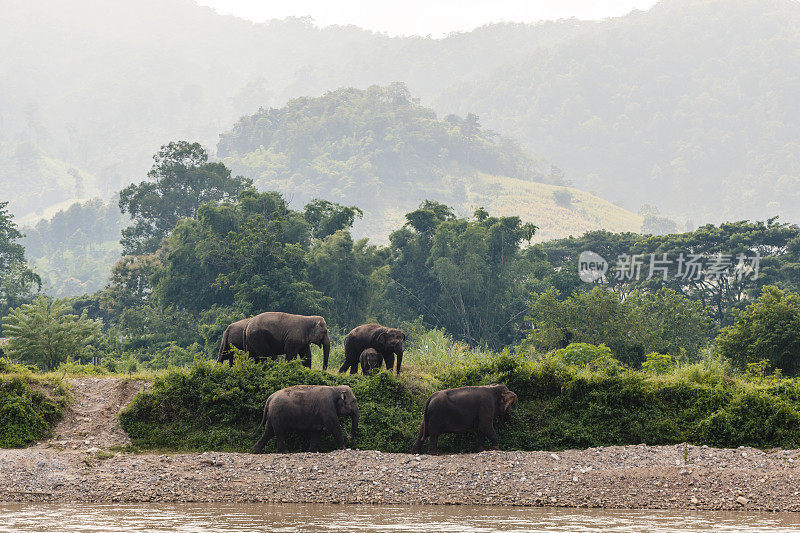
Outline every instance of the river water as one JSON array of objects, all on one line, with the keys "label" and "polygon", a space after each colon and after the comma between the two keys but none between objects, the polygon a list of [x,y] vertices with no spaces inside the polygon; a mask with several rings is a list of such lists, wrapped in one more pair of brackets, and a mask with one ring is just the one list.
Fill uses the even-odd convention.
[{"label": "river water", "polygon": [[756,513],[738,512],[595,510],[550,508],[521,508],[470,506],[375,506],[288,504],[0,504],[0,533],[49,532],[111,533],[120,532],[177,532],[232,533],[333,531],[340,532],[426,532],[432,531],[478,533],[491,532],[742,532],[795,532],[800,530],[800,513]]}]

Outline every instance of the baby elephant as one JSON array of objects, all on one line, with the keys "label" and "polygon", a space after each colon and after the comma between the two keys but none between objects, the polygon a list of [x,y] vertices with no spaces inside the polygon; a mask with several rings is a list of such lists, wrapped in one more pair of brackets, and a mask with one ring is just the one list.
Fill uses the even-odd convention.
[{"label": "baby elephant", "polygon": [[430,396],[425,405],[422,423],[411,453],[420,453],[424,439],[430,436],[429,454],[437,454],[438,439],[440,434],[471,431],[475,433],[478,451],[483,450],[483,438],[488,437],[492,445],[492,449],[499,449],[498,438],[493,425],[494,418],[501,417],[507,419],[510,406],[517,400],[517,395],[500,383],[486,386],[469,386],[439,391]]},{"label": "baby elephant", "polygon": [[350,439],[356,434],[358,427],[359,412],[356,399],[350,387],[345,385],[339,386],[297,385],[276,391],[266,401],[261,424],[265,424],[264,434],[252,449],[252,453],[260,453],[268,441],[275,435],[277,451],[281,453],[287,452],[286,437],[289,430],[309,432],[310,436],[309,451],[317,451],[321,431],[324,427],[333,434],[338,448],[344,449],[344,441],[339,422],[339,416],[350,416],[352,420]]},{"label": "baby elephant", "polygon": [[372,375],[380,368],[383,361],[383,356],[378,351],[373,348],[367,348],[361,352],[359,360],[363,375]]}]

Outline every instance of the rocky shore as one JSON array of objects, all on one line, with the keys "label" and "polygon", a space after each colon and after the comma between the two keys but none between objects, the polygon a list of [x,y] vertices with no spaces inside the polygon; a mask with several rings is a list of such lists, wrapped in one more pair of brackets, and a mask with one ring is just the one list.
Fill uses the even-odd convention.
[{"label": "rocky shore", "polygon": [[473,504],[648,509],[678,509],[800,511],[800,450],[719,449],[691,446],[625,446],[551,452],[518,452],[496,451],[462,455],[431,456],[346,450],[324,453],[271,454],[258,455],[233,453],[137,454],[108,451],[130,442],[117,423],[116,413],[147,383],[103,378],[73,379],[73,404],[55,430],[56,438],[22,450],[0,450],[0,502],[258,502],[395,504]]},{"label": "rocky shore", "polygon": [[487,452],[465,455],[430,456],[347,450],[328,453],[262,454],[211,453],[164,455],[108,454],[102,451],[34,449],[0,451],[0,501],[111,502],[262,502],[416,504],[473,504],[618,508],[800,511],[798,484],[800,454],[796,451],[764,452],[749,448],[725,450],[688,446],[653,447],[644,445],[549,452]]}]

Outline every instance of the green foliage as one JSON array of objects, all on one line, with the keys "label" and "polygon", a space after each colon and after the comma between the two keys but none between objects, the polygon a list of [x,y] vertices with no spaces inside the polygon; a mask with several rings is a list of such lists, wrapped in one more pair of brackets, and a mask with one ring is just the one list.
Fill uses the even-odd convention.
[{"label": "green foliage", "polygon": [[17,306],[31,299],[34,292],[41,288],[41,279],[27,266],[24,247],[17,242],[22,236],[13,220],[12,216],[7,209],[8,202],[0,202],[0,316],[4,316],[9,308]]},{"label": "green foliage", "polygon": [[156,252],[162,239],[173,230],[179,220],[194,216],[201,205],[208,202],[215,202],[234,196],[251,185],[250,181],[240,177],[231,177],[230,171],[220,162],[208,163],[208,155],[199,143],[180,141],[164,145],[154,157],[155,163],[148,173],[148,181],[130,185],[120,191],[119,207],[123,213],[129,213],[135,224],[122,230],[122,242],[124,254],[140,254]]},{"label": "green foliage", "polygon": [[766,286],[758,299],[736,315],[736,323],[722,330],[716,341],[720,353],[742,369],[766,359],[771,365],[789,375],[797,375],[800,371],[800,295],[784,291],[774,286]]},{"label": "green foliage", "polygon": [[363,218],[363,211],[356,207],[348,207],[324,200],[319,199],[315,199],[305,205],[304,212],[304,216],[311,228],[311,237],[318,239],[323,239],[341,230],[349,229],[353,224],[356,218]]},{"label": "green foliage", "polygon": [[473,218],[456,218],[448,206],[427,200],[416,210],[406,215],[407,226],[391,234],[392,259],[389,272],[392,283],[388,286],[389,298],[396,300],[405,320],[421,316],[427,327],[442,327],[459,338],[473,344],[486,344],[497,347],[516,340],[519,322],[524,309],[525,294],[535,281],[529,277],[530,264],[520,252],[521,244],[532,239],[536,226],[521,221],[518,217],[491,217],[482,207],[476,210]]},{"label": "green foliage", "polygon": [[[264,108],[239,120],[230,131],[219,136],[218,153],[231,168],[254,179],[259,188],[280,190],[296,201],[305,202],[321,197],[363,207],[366,215],[364,227],[370,228],[369,235],[383,240],[401,218],[401,213],[427,197],[434,196],[467,208],[471,205],[467,189],[474,181],[467,177],[480,172],[524,179],[543,178],[537,163],[512,141],[481,127],[477,116],[470,114],[464,119],[451,114],[440,120],[433,111],[420,105],[403,83],[393,83],[385,87],[372,86],[367,89],[342,88],[315,98],[304,97],[292,100],[280,109]],[[314,236],[321,238],[341,227],[347,227],[361,211],[344,210],[327,220],[334,225],[328,229],[313,220],[329,208],[313,200],[306,209],[306,217],[314,226]]]},{"label": "green foliage", "polygon": [[[764,286],[772,284],[796,292],[800,291],[800,225],[781,223],[774,218],[765,221],[742,221],[703,226],[694,231],[679,234],[650,236],[631,233],[589,232],[578,238],[559,239],[536,245],[529,252],[546,256],[549,267],[546,276],[549,282],[564,294],[589,290],[593,286],[580,281],[576,265],[580,252],[593,251],[605,258],[613,266],[621,256],[636,256],[641,263],[640,274],[636,279],[627,279],[610,270],[601,283],[626,296],[640,288],[643,292],[655,292],[662,288],[672,289],[677,294],[697,302],[716,325],[727,325],[732,322],[734,310],[742,308],[750,298],[755,298]],[[702,276],[687,275],[686,263],[691,255],[703,256],[706,265],[716,257],[726,257],[730,264],[722,270],[718,279],[707,274]],[[669,264],[667,271],[649,269],[651,260],[662,261],[665,257]],[[757,272],[753,269],[753,258],[760,257]],[[744,268],[736,271],[741,259]]]},{"label": "green foliage", "polygon": [[36,379],[28,373],[22,374],[14,373],[10,374],[2,373],[0,377],[0,448],[16,448],[23,447],[37,440],[47,437],[51,432],[53,425],[61,415],[66,403],[67,392],[63,385],[59,382]]},{"label": "green foliage", "polygon": [[[335,376],[326,372],[306,369],[297,363],[280,361],[257,364],[246,358],[240,358],[233,367],[198,361],[187,370],[171,370],[156,378],[150,390],[137,394],[132,404],[121,413],[121,423],[130,436],[135,446],[178,449],[225,450],[245,451],[250,449],[263,430],[257,427],[262,415],[264,403],[269,395],[279,389],[297,384],[350,385],[359,399],[360,413],[359,433],[351,447],[403,451],[413,439],[419,425],[412,413],[419,408],[418,399],[396,378],[385,372],[363,379],[346,376]],[[321,444],[330,448],[333,443],[329,436]],[[273,441],[267,449],[275,451]],[[293,447],[300,446],[296,440]]]},{"label": "green foliage", "polygon": [[673,359],[670,355],[652,352],[645,355],[645,358],[642,364],[642,370],[649,373],[664,374],[668,372],[674,365]]},{"label": "green foliage", "polygon": [[[713,360],[675,367],[664,373],[627,370],[615,363],[604,346],[574,345],[571,349],[530,360],[508,354],[486,354],[463,363],[455,360],[432,379],[421,378],[415,369],[398,377],[385,371],[371,377],[337,375],[303,368],[295,362],[271,362],[261,365],[242,358],[232,367],[200,362],[185,370],[173,369],[158,377],[150,390],[139,394],[121,416],[121,422],[137,447],[182,450],[248,450],[261,434],[258,424],[267,395],[281,388],[301,383],[330,385],[349,384],[353,389],[361,409],[360,436],[350,445],[360,449],[375,449],[387,452],[408,452],[420,425],[425,400],[436,389],[503,382],[520,397],[508,422],[496,422],[502,449],[539,450],[648,443],[653,445],[686,442],[719,446],[800,447],[800,382],[792,379],[755,383],[732,375]],[[442,439],[442,450],[459,452],[473,449],[472,435],[455,435]],[[290,446],[297,451],[306,443],[298,436]],[[332,449],[332,439],[326,438],[323,449]],[[350,422],[342,420],[344,429]]]},{"label": "green foliage", "polygon": [[605,344],[623,362],[630,365],[638,365],[643,361],[645,353],[656,351],[676,355],[696,355],[707,341],[708,319],[698,303],[678,295],[670,289],[662,288],[654,292],[636,292],[624,300],[615,292],[596,285],[591,291],[584,293],[575,293],[563,300],[556,288],[532,296],[529,303],[533,331],[526,340],[525,346],[543,352],[561,348],[573,343]]},{"label": "green foliage", "polygon": [[597,346],[586,343],[571,343],[567,347],[553,351],[548,355],[569,365],[574,365],[587,368],[595,371],[600,370],[608,372],[617,372],[623,370],[624,367],[620,361],[613,357],[611,350],[603,344]]},{"label": "green foliage", "polygon": [[113,265],[120,255],[120,232],[124,223],[124,217],[115,202],[106,203],[96,198],[82,203],[74,203],[64,210],[60,210],[49,219],[41,220],[32,227],[22,228],[26,235],[21,241],[34,269],[42,276],[46,294],[61,298],[93,293],[103,288]]},{"label": "green foliage", "polygon": [[85,313],[79,316],[71,313],[71,308],[65,300],[51,300],[42,296],[30,304],[26,304],[10,310],[9,315],[4,318],[6,333],[9,337],[7,351],[10,356],[25,362],[38,365],[44,369],[50,370],[71,358],[79,359],[87,353],[88,347],[100,333],[100,324],[87,318]]},{"label": "green foliage", "polygon": [[153,292],[164,305],[174,305],[196,313],[214,306],[232,306],[251,314],[278,309],[288,312],[304,314],[317,314],[328,302],[306,279],[305,255],[308,245],[308,226],[300,213],[289,210],[284,199],[277,192],[259,193],[250,189],[241,193],[236,203],[206,204],[199,209],[196,218],[182,221],[169,238],[164,248],[163,269],[158,274]]}]

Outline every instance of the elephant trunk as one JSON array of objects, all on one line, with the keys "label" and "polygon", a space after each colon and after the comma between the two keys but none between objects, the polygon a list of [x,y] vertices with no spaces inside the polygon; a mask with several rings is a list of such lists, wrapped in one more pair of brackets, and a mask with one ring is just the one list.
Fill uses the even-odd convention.
[{"label": "elephant trunk", "polygon": [[358,407],[355,407],[351,414],[352,422],[351,430],[349,438],[350,440],[354,439],[358,431],[359,413]]},{"label": "elephant trunk", "polygon": [[329,337],[326,332],[322,340],[323,360],[323,370],[327,369],[330,351],[330,342]]},{"label": "elephant trunk", "polygon": [[396,370],[396,371],[399,375],[400,372],[403,355],[403,349],[399,348],[395,353],[397,357]]}]

